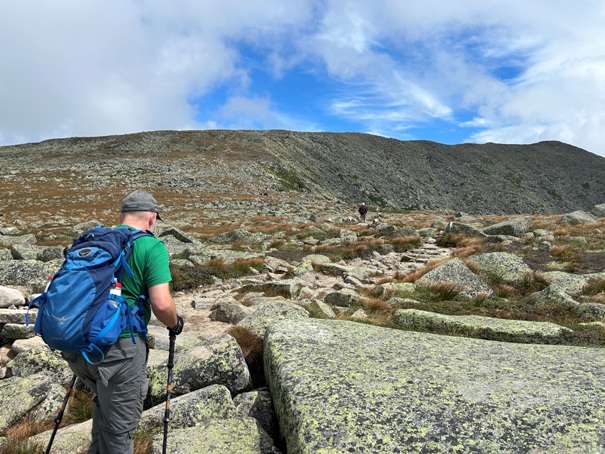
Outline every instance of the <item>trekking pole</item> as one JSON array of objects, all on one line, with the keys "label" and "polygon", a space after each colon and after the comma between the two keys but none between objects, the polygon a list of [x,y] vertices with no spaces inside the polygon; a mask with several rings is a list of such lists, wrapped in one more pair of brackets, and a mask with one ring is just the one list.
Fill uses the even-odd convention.
[{"label": "trekking pole", "polygon": [[174,365],[174,359],[175,345],[176,335],[171,333],[170,335],[169,354],[167,366],[168,370],[167,390],[166,395],[166,402],[164,420],[163,448],[162,453],[166,454],[167,445],[168,425],[170,418],[171,411],[170,408],[170,400],[172,388],[173,369]]},{"label": "trekking pole", "polygon": [[44,454],[49,454],[56,434],[63,416],[69,399],[76,382],[77,376],[74,374],[70,382],[67,393],[65,396],[59,412],[54,420],[55,424],[53,431],[46,450]]}]

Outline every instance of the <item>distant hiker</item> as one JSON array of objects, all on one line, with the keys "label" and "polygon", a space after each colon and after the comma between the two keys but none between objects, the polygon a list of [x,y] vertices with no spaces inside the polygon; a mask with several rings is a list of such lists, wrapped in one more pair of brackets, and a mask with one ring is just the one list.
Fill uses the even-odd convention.
[{"label": "distant hiker", "polygon": [[365,222],[366,218],[366,215],[368,211],[368,208],[364,201],[359,208],[359,210],[360,218],[361,222]]},{"label": "distant hiker", "polygon": [[[148,386],[146,371],[148,351],[144,333],[135,333],[133,338],[128,328],[123,331],[116,343],[106,349],[103,360],[92,365],[81,353],[63,352],[64,357],[75,374],[95,395],[93,402],[92,440],[88,452],[98,454],[134,453],[133,435],[139,423]],[[123,275],[122,295],[132,308],[141,294],[147,298],[143,301],[145,326],[149,323],[152,311],[160,322],[167,326],[170,334],[179,335],[183,329],[183,318],[177,315],[175,304],[169,289],[169,283],[172,279],[169,268],[169,255],[163,243],[152,235],[144,235],[133,242],[133,249],[127,263],[135,276]],[[122,204],[119,229],[141,230],[152,233],[159,217],[157,201],[149,193],[138,189],[126,197]]]}]

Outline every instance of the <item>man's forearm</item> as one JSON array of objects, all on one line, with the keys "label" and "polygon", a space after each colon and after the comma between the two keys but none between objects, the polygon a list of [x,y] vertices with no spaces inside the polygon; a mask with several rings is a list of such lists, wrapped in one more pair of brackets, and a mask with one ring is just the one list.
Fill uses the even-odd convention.
[{"label": "man's forearm", "polygon": [[157,319],[169,328],[174,328],[177,324],[177,313],[175,304],[170,292],[168,283],[165,283],[149,288],[149,294],[152,310]]}]

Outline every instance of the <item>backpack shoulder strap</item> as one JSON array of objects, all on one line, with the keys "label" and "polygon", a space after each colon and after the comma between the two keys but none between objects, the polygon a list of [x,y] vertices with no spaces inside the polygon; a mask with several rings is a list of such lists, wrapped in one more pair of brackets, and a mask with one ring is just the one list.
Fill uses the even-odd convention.
[{"label": "backpack shoulder strap", "polygon": [[134,230],[133,232],[133,236],[132,240],[134,241],[142,237],[146,236],[150,236],[154,237],[153,233],[149,232],[151,231],[143,230]]},{"label": "backpack shoulder strap", "polygon": [[[127,259],[136,240],[144,236],[153,236],[153,234],[147,231],[139,230],[132,230],[128,229],[131,234],[131,238],[128,242],[125,248],[120,255],[120,259],[122,263],[123,270],[128,276],[132,277],[135,276],[127,262]],[[126,253],[129,249],[128,254]]]}]

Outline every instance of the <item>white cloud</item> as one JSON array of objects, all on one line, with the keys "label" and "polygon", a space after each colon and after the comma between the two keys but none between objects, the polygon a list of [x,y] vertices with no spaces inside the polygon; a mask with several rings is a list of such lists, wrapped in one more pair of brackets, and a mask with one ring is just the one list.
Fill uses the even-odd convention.
[{"label": "white cloud", "polygon": [[[413,126],[430,125],[435,119],[468,130],[468,140],[524,143],[542,140],[562,140],[605,156],[605,114],[601,114],[605,96],[605,4],[597,0],[512,0],[505,2],[474,0],[448,2],[441,0],[304,0],[286,3],[281,0],[174,0],[111,0],[83,2],[77,0],[4,2],[0,16],[0,143],[14,143],[62,136],[116,134],[143,130],[218,127],[276,128],[323,131],[331,119],[308,113],[295,104],[284,109],[285,98],[278,101],[268,86],[259,89],[253,72],[260,67],[279,80],[294,68],[302,68],[320,83],[327,77],[325,97],[314,103],[328,106],[325,113],[335,119],[359,125],[358,130],[413,139]],[[198,108],[217,90],[221,90],[213,116],[200,118]],[[263,61],[253,60],[241,45],[249,46]],[[503,65],[512,68],[506,77],[500,77]]]}]

